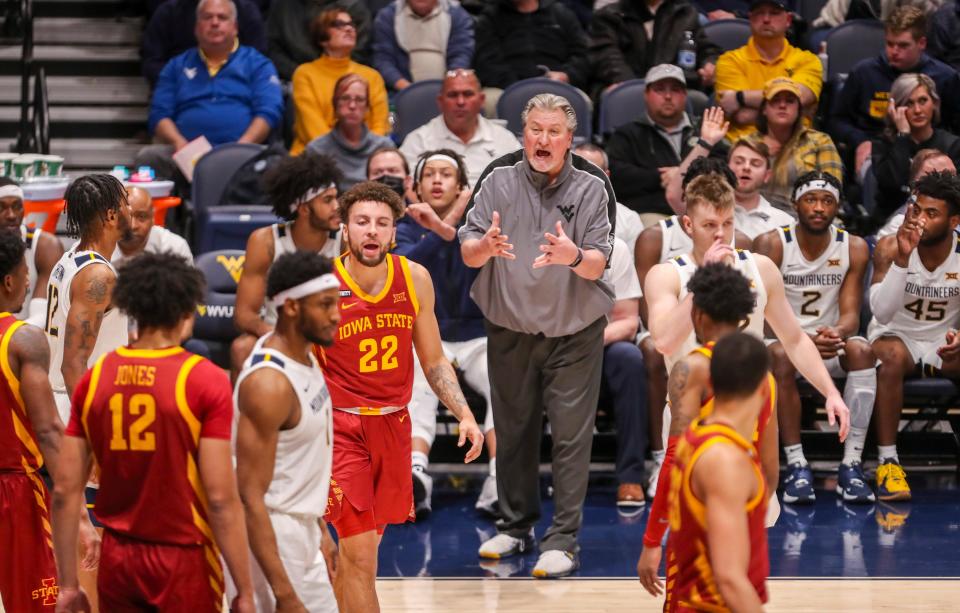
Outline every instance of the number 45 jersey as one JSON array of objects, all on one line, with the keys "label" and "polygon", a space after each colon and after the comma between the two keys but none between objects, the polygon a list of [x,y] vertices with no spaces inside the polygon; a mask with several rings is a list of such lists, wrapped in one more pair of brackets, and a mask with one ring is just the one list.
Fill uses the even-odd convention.
[{"label": "number 45 jersey", "polygon": [[419,308],[408,259],[390,253],[386,256],[387,278],[379,294],[369,295],[351,278],[343,262],[347,254],[334,260],[335,273],[340,280],[340,295],[339,304],[341,319],[335,340],[331,347],[318,349],[317,353],[335,409],[362,415],[384,415],[403,409],[410,402],[413,380],[413,327]]},{"label": "number 45 jersey", "polygon": [[87,439],[100,469],[100,485],[94,510],[98,520],[111,530],[138,540],[167,544],[212,546],[204,491],[199,478],[198,449],[201,437],[230,440],[233,408],[230,383],[225,373],[208,360],[177,347],[159,350],[146,350],[121,347],[102,356],[84,376],[75,391],[67,435]]},{"label": "number 45 jersey", "polygon": [[850,268],[850,246],[849,235],[843,230],[830,225],[831,242],[819,257],[812,261],[805,259],[797,240],[796,224],[789,226],[778,227],[777,231],[783,247],[780,270],[783,278],[786,296],[803,330],[809,334],[816,334],[816,329],[821,326],[835,326],[839,319],[839,297],[842,284]]},{"label": "number 45 jersey", "polygon": [[871,321],[868,331],[868,338],[875,339],[888,332],[897,333],[917,342],[944,344],[948,328],[957,326],[960,315],[960,248],[957,235],[953,232],[951,253],[934,271],[927,270],[921,260],[917,249],[912,252],[908,261],[906,283],[902,300],[902,307],[896,311],[892,320],[887,324],[880,324],[875,318]]}]

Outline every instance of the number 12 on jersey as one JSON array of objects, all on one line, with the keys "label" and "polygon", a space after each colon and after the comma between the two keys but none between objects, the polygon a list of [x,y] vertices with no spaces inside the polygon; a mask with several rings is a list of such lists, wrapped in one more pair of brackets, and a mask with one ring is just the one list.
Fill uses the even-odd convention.
[{"label": "number 12 on jersey", "polygon": [[[112,416],[112,436],[110,442],[110,449],[114,451],[120,450],[141,451],[156,451],[155,433],[146,431],[154,423],[156,416],[156,400],[151,394],[143,393],[138,393],[131,396],[125,407],[123,393],[115,393],[110,397],[109,406]],[[124,432],[124,417],[127,413],[137,417],[129,426],[128,432]]]}]

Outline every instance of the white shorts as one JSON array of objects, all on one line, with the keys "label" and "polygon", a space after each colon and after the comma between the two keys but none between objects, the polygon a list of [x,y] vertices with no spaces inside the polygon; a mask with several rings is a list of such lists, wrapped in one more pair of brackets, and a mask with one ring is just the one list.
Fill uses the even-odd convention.
[{"label": "white shorts", "polygon": [[69,424],[71,413],[71,400],[70,395],[65,392],[53,391],[54,398],[58,413],[64,425]]},{"label": "white shorts", "polygon": [[[479,337],[468,341],[458,342],[441,341],[441,345],[447,359],[464,373],[464,379],[468,385],[485,399],[487,408],[483,429],[484,434],[488,432],[494,427],[490,398],[490,385],[487,364],[487,337]],[[411,417],[412,436],[425,440],[431,447],[436,434],[436,418],[438,406],[438,400],[426,379],[418,359],[416,359],[412,395],[407,408]]]},{"label": "white shorts", "polygon": [[[306,609],[312,613],[336,613],[338,608],[324,558],[320,549],[321,531],[316,517],[296,516],[269,510],[270,520],[275,534],[279,555],[292,586]],[[251,575],[257,612],[263,613],[275,611],[276,605],[273,593],[268,582],[251,551]],[[235,595],[235,588],[230,599]]]},{"label": "white shorts", "polygon": [[[847,378],[847,373],[840,363],[840,354],[822,361],[830,376],[834,378]],[[860,335],[848,337],[847,341],[854,340],[858,340],[867,343],[872,342]],[[764,342],[768,348],[772,344],[780,342],[777,338],[765,338]],[[797,371],[797,379],[803,376]]]},{"label": "white shorts", "polygon": [[922,363],[939,369],[942,365],[942,359],[936,352],[944,343],[942,335],[939,339],[929,340],[912,338],[906,333],[879,326],[871,331],[869,342],[872,343],[883,337],[894,337],[903,342],[911,356],[914,364]]}]

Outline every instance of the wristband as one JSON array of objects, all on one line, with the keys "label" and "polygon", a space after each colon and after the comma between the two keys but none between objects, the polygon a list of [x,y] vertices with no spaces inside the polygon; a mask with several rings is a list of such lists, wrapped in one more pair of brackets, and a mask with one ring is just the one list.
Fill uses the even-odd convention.
[{"label": "wristband", "polygon": [[701,138],[698,139],[697,144],[698,146],[702,147],[708,151],[712,151],[713,147],[711,144],[701,137]]},{"label": "wristband", "polygon": [[738,90],[735,95],[737,103],[740,108],[744,108],[747,106],[745,100],[744,92],[742,90]]},{"label": "wristband", "polygon": [[582,249],[578,247],[578,253],[576,257],[568,266],[571,268],[575,268],[583,261],[584,253]]}]

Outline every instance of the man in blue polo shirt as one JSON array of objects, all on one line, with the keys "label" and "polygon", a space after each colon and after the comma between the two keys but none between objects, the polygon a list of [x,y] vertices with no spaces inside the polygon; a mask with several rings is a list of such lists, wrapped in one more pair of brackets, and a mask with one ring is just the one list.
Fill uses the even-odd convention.
[{"label": "man in blue polo shirt", "polygon": [[149,120],[149,128],[158,144],[146,147],[138,153],[136,164],[153,166],[158,175],[174,178],[181,192],[185,191],[186,182],[172,160],[172,155],[201,134],[214,146],[231,142],[261,143],[268,138],[272,129],[279,124],[283,110],[281,90],[276,71],[270,60],[253,48],[238,45],[236,8],[232,0],[202,0],[198,3],[195,34],[199,45],[175,57],[167,63],[161,72],[154,91]]}]

